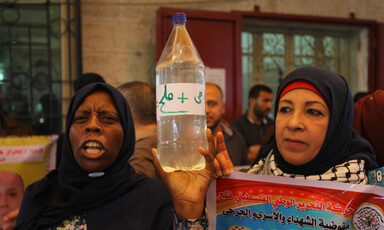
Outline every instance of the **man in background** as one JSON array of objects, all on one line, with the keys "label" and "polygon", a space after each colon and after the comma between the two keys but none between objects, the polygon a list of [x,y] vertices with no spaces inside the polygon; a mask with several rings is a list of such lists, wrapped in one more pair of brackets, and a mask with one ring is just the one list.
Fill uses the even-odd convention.
[{"label": "man in background", "polygon": [[264,136],[270,127],[274,122],[268,117],[269,111],[270,113],[272,107],[273,93],[269,87],[265,85],[255,85],[250,89],[248,101],[249,107],[246,113],[232,121],[230,127],[234,130],[240,132],[245,139],[247,144],[248,152],[247,150],[249,162],[252,164],[256,158],[259,152],[261,142]]},{"label": "man in background", "polygon": [[24,193],[24,184],[22,178],[16,173],[8,171],[0,171],[0,229],[7,230],[13,229],[15,226],[18,213],[22,200]]},{"label": "man in background", "polygon": [[126,98],[130,107],[135,128],[136,143],[134,153],[129,160],[129,162],[135,169],[137,173],[143,174],[149,177],[161,179],[154,166],[153,161],[152,148],[157,148],[156,104],[156,95],[154,89],[149,84],[138,81],[132,81],[116,87]]},{"label": "man in background", "polygon": [[224,139],[227,149],[229,156],[234,166],[239,165],[250,165],[247,157],[247,148],[246,143],[244,139],[240,133],[234,131],[230,128],[222,121],[222,117],[225,112],[225,104],[223,100],[223,94],[221,89],[218,85],[211,83],[206,83],[206,117],[207,127],[212,130],[212,134],[214,138],[216,143],[217,132],[221,131],[223,133]]}]

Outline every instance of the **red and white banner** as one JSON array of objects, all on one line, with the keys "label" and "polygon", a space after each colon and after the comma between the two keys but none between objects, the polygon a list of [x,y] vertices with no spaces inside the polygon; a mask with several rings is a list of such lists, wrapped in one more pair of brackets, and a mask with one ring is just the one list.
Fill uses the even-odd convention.
[{"label": "red and white banner", "polygon": [[335,182],[313,181],[272,176],[262,176],[237,172],[233,172],[230,176],[213,180],[208,192],[207,203],[209,222],[209,229],[237,229],[321,229],[359,229],[363,230],[378,229],[384,229],[384,187],[369,185],[359,185]]}]

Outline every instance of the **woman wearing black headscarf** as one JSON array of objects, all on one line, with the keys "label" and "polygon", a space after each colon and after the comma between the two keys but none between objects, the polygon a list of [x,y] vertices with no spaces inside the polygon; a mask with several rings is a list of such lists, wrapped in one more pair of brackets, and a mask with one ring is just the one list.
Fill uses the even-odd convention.
[{"label": "woman wearing black headscarf", "polygon": [[[155,157],[155,163],[163,178],[168,188],[159,180],[149,178],[135,173],[134,168],[126,163],[134,151],[135,137],[134,127],[129,106],[124,97],[113,87],[103,83],[95,83],[82,88],[72,99],[68,111],[61,163],[58,169],[51,172],[41,180],[27,187],[15,229],[58,229],[62,227],[76,227],[73,229],[168,229],[174,222],[178,223],[190,218],[200,218],[203,214],[204,197],[211,179],[213,159],[208,151],[201,151],[207,162],[206,169],[197,172],[175,173],[164,173]],[[187,181],[181,178],[187,174],[196,180]],[[174,206],[176,215],[172,212],[172,200],[169,191],[173,197]],[[191,207],[186,211],[179,208],[184,205]],[[186,191],[178,191],[176,186],[181,186]],[[188,194],[192,192],[195,196]]]},{"label": "woman wearing black headscarf", "polygon": [[[352,128],[353,116],[353,99],[347,83],[343,77],[326,69],[318,67],[302,67],[291,72],[281,83],[278,89],[275,105],[275,133],[261,151],[248,173],[280,176],[313,180],[333,181],[364,184],[368,182],[366,175],[368,171],[377,167],[373,150],[369,143],[358,135]],[[233,168],[226,154],[225,149],[222,145],[222,151],[216,158],[215,167],[217,175],[228,175]]]}]

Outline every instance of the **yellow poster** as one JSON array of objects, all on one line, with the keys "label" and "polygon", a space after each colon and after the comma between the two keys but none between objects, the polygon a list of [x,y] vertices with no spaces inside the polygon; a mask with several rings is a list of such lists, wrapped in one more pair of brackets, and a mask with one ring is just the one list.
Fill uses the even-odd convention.
[{"label": "yellow poster", "polygon": [[34,182],[44,177],[50,170],[54,168],[56,160],[56,150],[58,135],[52,135],[50,136],[41,136],[19,137],[8,137],[0,138],[0,171],[10,171],[19,174],[23,180],[24,186],[25,187]]}]

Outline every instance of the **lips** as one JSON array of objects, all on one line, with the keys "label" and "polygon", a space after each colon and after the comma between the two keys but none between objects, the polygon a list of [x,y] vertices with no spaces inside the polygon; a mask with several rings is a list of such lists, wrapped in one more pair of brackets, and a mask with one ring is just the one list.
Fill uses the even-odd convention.
[{"label": "lips", "polygon": [[87,141],[83,146],[82,148],[84,156],[90,159],[96,159],[102,155],[105,151],[105,149],[101,143],[97,141]]},{"label": "lips", "polygon": [[287,141],[297,143],[305,143],[303,141],[296,139],[286,138],[288,139],[284,139]]},{"label": "lips", "polygon": [[288,138],[284,140],[286,141],[285,142],[288,147],[293,148],[298,148],[304,146],[302,145],[306,145],[306,143],[302,141],[297,139],[292,139]]}]

